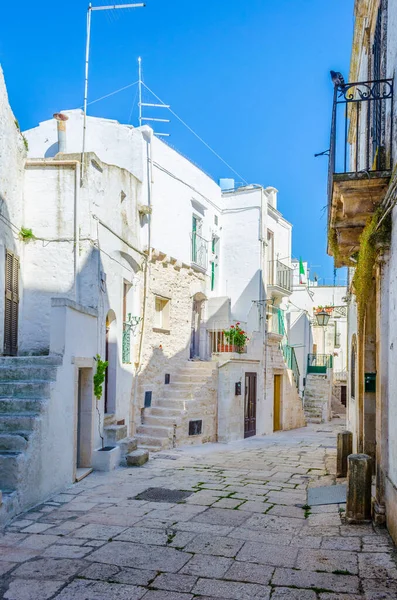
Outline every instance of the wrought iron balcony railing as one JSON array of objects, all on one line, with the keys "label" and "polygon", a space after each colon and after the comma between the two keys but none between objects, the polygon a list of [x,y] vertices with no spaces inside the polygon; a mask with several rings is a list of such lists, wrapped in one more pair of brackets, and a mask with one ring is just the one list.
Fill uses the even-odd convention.
[{"label": "wrought iron balcony railing", "polygon": [[295,352],[295,349],[287,344],[282,346],[285,363],[286,362],[288,369],[292,370],[293,375],[296,387],[299,389],[300,373],[298,364]]},{"label": "wrought iron balcony railing", "polygon": [[309,354],[308,357],[307,369],[307,373],[326,374],[328,369],[333,369],[333,356],[326,354]]},{"label": "wrought iron balcony railing", "polygon": [[286,337],[286,329],[284,317],[284,311],[279,308],[269,304],[267,307],[267,329],[269,333],[274,333]]},{"label": "wrought iron balcony railing", "polygon": [[288,293],[292,293],[293,279],[293,269],[284,264],[278,260],[269,261],[268,268],[268,286],[275,286],[284,290]]},{"label": "wrought iron balcony railing", "polygon": [[191,258],[192,262],[204,269],[207,269],[208,257],[208,242],[200,235],[197,232],[193,231],[191,235]]},{"label": "wrought iron balcony railing", "polygon": [[331,205],[334,175],[340,173],[360,174],[364,175],[373,172],[391,171],[393,165],[392,152],[393,120],[393,79],[381,79],[372,81],[348,83],[342,88],[335,87],[333,103],[329,160],[328,197]]}]

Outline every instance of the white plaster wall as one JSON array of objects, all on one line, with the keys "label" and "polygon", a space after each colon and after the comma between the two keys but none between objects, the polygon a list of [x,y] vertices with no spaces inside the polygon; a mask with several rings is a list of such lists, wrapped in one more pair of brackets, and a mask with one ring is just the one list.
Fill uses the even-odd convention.
[{"label": "white plaster wall", "polygon": [[[20,244],[17,233],[24,224],[23,203],[23,191],[24,163],[26,155],[26,151],[18,124],[9,104],[3,73],[0,65],[0,216],[0,343],[0,353],[3,353],[4,339],[5,256],[5,250],[9,249],[19,257],[21,244]],[[21,276],[20,283],[20,295],[23,296],[23,281]]]},{"label": "white plaster wall", "polygon": [[[24,196],[26,221],[38,239],[23,246],[23,270],[25,290],[21,313],[21,353],[48,353],[50,338],[51,314],[51,297],[67,297],[99,312],[93,343],[97,355],[105,356],[106,317],[110,309],[115,315],[116,362],[115,417],[129,423],[134,353],[138,331],[132,336],[130,364],[122,362],[123,313],[123,282],[131,286],[127,295],[126,312],[136,316],[141,316],[141,266],[143,257],[131,247],[139,248],[140,227],[137,210],[137,200],[140,184],[128,171],[102,163],[97,157],[91,154],[88,161],[87,184],[80,189],[80,199],[78,211],[80,239],[79,245],[77,287],[74,282],[74,170],[56,165],[49,167],[29,167],[26,171]],[[110,230],[105,227],[94,217],[98,217]]]},{"label": "white plaster wall", "polygon": [[[229,442],[244,439],[244,409],[245,387],[245,373],[257,373],[257,391],[256,424],[257,435],[262,435],[269,432],[268,422],[269,418],[267,407],[268,403],[264,395],[264,382],[263,369],[259,361],[246,361],[238,359],[234,359],[221,365],[218,372],[218,442]],[[235,382],[241,382],[241,395],[235,396]]]},{"label": "white plaster wall", "polygon": [[223,194],[225,205],[222,221],[221,267],[222,289],[220,294],[231,298],[232,319],[243,321],[250,320],[249,331],[259,330],[258,310],[253,301],[264,300],[264,254],[261,249],[265,224],[265,213],[262,205],[266,206],[266,200],[261,189],[253,188],[242,188],[230,193]]}]

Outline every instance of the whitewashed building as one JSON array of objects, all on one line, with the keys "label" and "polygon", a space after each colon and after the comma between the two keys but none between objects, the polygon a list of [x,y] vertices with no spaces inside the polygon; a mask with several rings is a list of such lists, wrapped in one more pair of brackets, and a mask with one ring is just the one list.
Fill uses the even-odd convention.
[{"label": "whitewashed building", "polygon": [[[89,473],[92,468],[112,468],[138,445],[152,451],[187,443],[222,442],[304,425],[302,402],[298,394],[298,375],[283,318],[273,317],[291,292],[291,226],[277,210],[277,190],[256,185],[235,188],[232,180],[214,181],[200,169],[154,135],[149,127],[136,128],[105,119],[88,118],[86,152],[82,164],[81,153],[83,116],[80,110],[64,111],[21,135],[14,121],[2,82],[1,126],[13,149],[5,163],[0,157],[4,259],[12,276],[4,276],[6,301],[13,329],[0,328],[6,356],[0,364],[0,400],[4,409],[0,417],[0,441],[5,456],[0,456],[0,486],[5,494],[0,516],[3,520]],[[239,323],[250,339],[240,353],[228,345],[223,331]],[[95,398],[93,380],[100,359],[109,363],[100,399]],[[101,446],[113,447],[105,459]]]}]

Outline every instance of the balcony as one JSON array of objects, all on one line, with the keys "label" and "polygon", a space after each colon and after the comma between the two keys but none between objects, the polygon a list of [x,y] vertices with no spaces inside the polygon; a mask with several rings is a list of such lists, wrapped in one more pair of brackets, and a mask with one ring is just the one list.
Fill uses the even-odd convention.
[{"label": "balcony", "polygon": [[204,270],[208,269],[207,268],[208,260],[208,242],[199,234],[194,230],[191,235],[191,257],[192,263]]},{"label": "balcony", "polygon": [[380,80],[346,84],[343,90],[335,87],[332,116],[328,182],[328,226],[329,232],[328,253],[334,256],[336,268],[350,265],[350,257],[358,251],[360,236],[369,219],[383,200],[387,191],[391,175],[392,164],[393,79]]},{"label": "balcony", "polygon": [[307,369],[307,373],[320,374],[326,374],[328,369],[333,369],[333,356],[326,354],[309,354],[308,356]]},{"label": "balcony", "polygon": [[267,332],[270,334],[274,334],[281,337],[281,338],[286,337],[286,328],[284,318],[284,311],[278,307],[268,304],[266,309],[267,315]]},{"label": "balcony", "polygon": [[281,298],[292,294],[293,278],[293,269],[292,269],[278,260],[274,260],[268,262],[268,279],[267,281],[268,291],[271,296]]}]

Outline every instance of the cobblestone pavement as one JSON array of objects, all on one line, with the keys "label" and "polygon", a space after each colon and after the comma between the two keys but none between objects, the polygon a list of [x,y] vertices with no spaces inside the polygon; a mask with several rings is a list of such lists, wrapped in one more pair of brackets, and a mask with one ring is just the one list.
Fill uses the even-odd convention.
[{"label": "cobblestone pavement", "polygon": [[[208,445],[163,452],[141,468],[122,468],[109,474],[96,473],[13,521],[0,540],[0,597],[9,600],[128,600],[253,599],[290,600],[376,600],[397,598],[397,573],[392,542],[384,529],[375,530],[371,525],[349,526],[343,523],[343,505],[306,508],[306,486],[333,484],[335,480],[335,443],[340,422],[256,438],[228,445]],[[184,490],[192,494],[180,502],[160,502],[135,498],[149,488]]]}]

